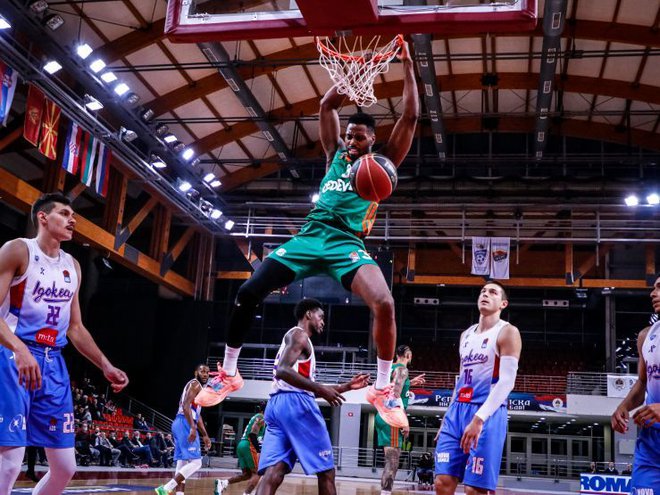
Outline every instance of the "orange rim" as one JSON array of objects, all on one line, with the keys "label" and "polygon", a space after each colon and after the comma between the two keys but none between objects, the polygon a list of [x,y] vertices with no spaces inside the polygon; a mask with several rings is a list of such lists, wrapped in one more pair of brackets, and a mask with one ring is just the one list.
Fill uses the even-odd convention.
[{"label": "orange rim", "polygon": [[[338,58],[346,62],[355,62],[363,64],[367,61],[364,56],[358,56],[339,53],[329,47],[322,41],[320,37],[316,37],[317,45],[322,52],[331,57]],[[397,48],[384,53],[375,55],[371,60],[375,62],[380,62],[381,60],[389,58],[398,51],[404,42],[404,38],[402,34],[398,34],[394,39],[396,42]]]}]

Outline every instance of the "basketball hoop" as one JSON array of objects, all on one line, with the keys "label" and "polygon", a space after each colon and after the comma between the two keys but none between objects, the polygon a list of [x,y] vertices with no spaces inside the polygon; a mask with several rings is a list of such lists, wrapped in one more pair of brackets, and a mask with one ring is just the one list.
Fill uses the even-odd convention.
[{"label": "basketball hoop", "polygon": [[347,96],[360,107],[368,107],[377,102],[373,89],[375,78],[380,74],[387,72],[389,68],[389,64],[394,58],[404,42],[403,35],[398,35],[387,44],[379,48],[381,36],[375,36],[365,45],[361,36],[357,36],[352,44],[348,42],[344,36],[340,37],[336,46],[328,37],[316,37],[316,44],[320,55],[319,59],[320,65],[327,70],[339,93]]}]

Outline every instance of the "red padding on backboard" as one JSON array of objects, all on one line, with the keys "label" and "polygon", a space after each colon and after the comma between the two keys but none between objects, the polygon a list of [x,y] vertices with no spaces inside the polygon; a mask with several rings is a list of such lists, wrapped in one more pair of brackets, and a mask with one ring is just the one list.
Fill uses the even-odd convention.
[{"label": "red padding on backboard", "polygon": [[312,30],[319,28],[333,28],[336,30],[356,26],[372,24],[378,22],[378,11],[377,0],[297,0],[297,4],[305,20],[308,27]]}]

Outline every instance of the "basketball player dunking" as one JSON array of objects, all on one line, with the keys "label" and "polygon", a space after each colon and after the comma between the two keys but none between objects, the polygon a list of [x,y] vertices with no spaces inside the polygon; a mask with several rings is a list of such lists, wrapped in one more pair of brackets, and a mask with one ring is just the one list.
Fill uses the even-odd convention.
[{"label": "basketball player dunking", "polygon": [[522,345],[520,334],[517,328],[500,318],[501,311],[509,305],[505,288],[496,282],[488,282],[483,287],[478,298],[479,322],[462,333],[459,346],[461,364],[459,377],[452,400],[440,428],[436,449],[435,470],[435,487],[437,495],[454,495],[459,480],[464,482],[466,495],[484,494],[496,489],[504,443],[507,432],[507,399],[514,386]]},{"label": "basketball player dunking", "polygon": [[[643,404],[646,395],[645,405],[636,411],[633,415],[633,420],[640,428],[634,454],[634,462],[632,474],[631,492],[640,495],[660,495],[660,320],[641,331],[638,337],[637,344],[639,354],[638,371],[638,379],[626,397],[618,407],[612,416],[611,423],[613,429],[623,434],[628,430],[629,412]],[[653,309],[656,314],[660,314],[660,275],[655,280],[651,296]]]},{"label": "basketball player dunking", "polygon": [[62,492],[76,471],[74,443],[74,417],[70,381],[62,350],[69,340],[80,353],[101,370],[115,392],[122,390],[129,383],[126,374],[113,366],[97,345],[82,321],[79,300],[81,272],[78,262],[61,248],[61,243],[72,239],[76,223],[75,215],[68,198],[60,193],[43,194],[33,205],[31,218],[37,230],[36,238],[11,240],[0,248],[0,417],[5,419],[0,432],[0,495],[8,495],[20,471],[26,445],[45,448],[49,470],[32,491],[37,495]]},{"label": "basketball player dunking", "polygon": [[[258,306],[270,292],[305,277],[324,273],[330,275],[347,289],[359,295],[370,308],[373,318],[373,332],[377,350],[378,368],[375,386],[368,389],[367,397],[387,423],[403,429],[409,425],[403,408],[391,399],[389,380],[396,339],[396,334],[393,299],[382,273],[365,249],[363,238],[368,235],[374,222],[378,204],[361,199],[351,188],[349,179],[350,165],[361,156],[370,152],[376,140],[374,119],[367,114],[358,113],[350,117],[343,140],[340,134],[340,121],[338,111],[344,99],[333,86],[325,95],[320,106],[320,137],[327,159],[327,172],[320,186],[319,199],[307,218],[307,222],[297,235],[274,251],[239,289],[228,327],[228,334],[221,376],[211,381],[197,400],[205,406],[217,404],[230,393],[242,387],[243,381],[237,371],[237,361],[244,336],[251,326]],[[404,79],[402,114],[397,121],[387,142],[379,152],[387,157],[398,167],[408,152],[411,145],[419,113],[419,104],[413,64],[407,43],[403,43],[399,57],[403,65]]]},{"label": "basketball player dunking", "polygon": [[195,369],[194,378],[185,385],[181,395],[177,414],[172,426],[175,447],[174,454],[174,460],[176,461],[175,476],[167,483],[154,489],[158,495],[168,495],[176,490],[177,495],[184,494],[186,480],[202,467],[202,461],[199,431],[208,451],[212,446],[201,416],[201,406],[195,403],[194,399],[208,379],[210,370],[206,364],[199,364]]},{"label": "basketball player dunking", "polygon": [[315,397],[322,397],[332,406],[339,406],[345,400],[341,393],[362,388],[368,385],[368,374],[359,374],[353,377],[350,382],[336,385],[324,385],[315,381],[315,360],[314,349],[310,339],[315,334],[320,334],[324,328],[324,313],[320,302],[313,299],[304,299],[295,306],[294,313],[298,323],[285,334],[274,364],[274,377],[270,399],[265,409],[266,432],[259,461],[259,474],[263,476],[255,495],[273,495],[283,481],[285,474],[291,471],[296,461],[300,462],[306,475],[317,475],[319,495],[336,495],[334,459],[329,434]]}]

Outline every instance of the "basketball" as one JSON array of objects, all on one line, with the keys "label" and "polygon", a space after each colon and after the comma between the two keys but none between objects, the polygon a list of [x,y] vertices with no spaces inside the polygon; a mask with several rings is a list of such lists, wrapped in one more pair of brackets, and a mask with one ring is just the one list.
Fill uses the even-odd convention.
[{"label": "basketball", "polygon": [[353,189],[360,197],[366,200],[374,202],[381,202],[389,197],[396,187],[398,178],[396,168],[392,161],[388,158],[380,154],[370,153],[360,157],[351,168],[350,175],[350,182]]}]

